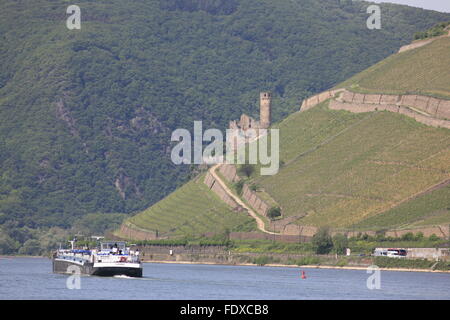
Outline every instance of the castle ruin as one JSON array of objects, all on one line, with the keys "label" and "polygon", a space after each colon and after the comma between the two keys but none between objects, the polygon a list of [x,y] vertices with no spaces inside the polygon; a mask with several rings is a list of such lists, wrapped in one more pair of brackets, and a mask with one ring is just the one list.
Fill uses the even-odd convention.
[{"label": "castle ruin", "polygon": [[232,129],[240,129],[244,131],[251,129],[269,129],[271,122],[271,104],[272,96],[270,92],[260,92],[260,120],[258,121],[249,116],[245,114],[242,114],[239,121],[238,120],[230,121],[229,128]]}]

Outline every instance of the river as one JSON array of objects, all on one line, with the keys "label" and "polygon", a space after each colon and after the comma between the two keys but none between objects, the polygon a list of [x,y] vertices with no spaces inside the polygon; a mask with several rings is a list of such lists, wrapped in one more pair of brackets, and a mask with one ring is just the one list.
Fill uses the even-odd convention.
[{"label": "river", "polygon": [[44,258],[4,258],[0,259],[0,300],[9,299],[108,299],[117,299],[136,300],[140,299],[217,300],[259,300],[276,299],[291,300],[316,299],[450,299],[450,274],[436,273],[381,271],[380,289],[369,290],[366,283],[370,274],[363,270],[306,269],[306,279],[301,279],[301,268],[237,266],[144,263],[144,277],[139,279],[125,278],[106,278],[82,276],[80,280],[80,289],[68,289],[66,283],[68,276],[52,273],[51,260]]}]

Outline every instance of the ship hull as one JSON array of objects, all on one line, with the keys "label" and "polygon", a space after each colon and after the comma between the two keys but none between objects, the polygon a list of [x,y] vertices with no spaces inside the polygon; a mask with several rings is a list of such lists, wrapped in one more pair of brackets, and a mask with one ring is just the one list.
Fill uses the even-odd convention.
[{"label": "ship hull", "polygon": [[121,275],[131,277],[142,277],[142,268],[117,267],[100,267],[98,268],[94,268],[92,275],[99,276],[110,277],[118,275]]},{"label": "ship hull", "polygon": [[142,277],[142,268],[140,264],[131,264],[128,266],[124,263],[110,264],[106,264],[103,266],[97,263],[95,264],[87,262],[79,263],[74,261],[54,258],[52,261],[53,263],[53,273],[71,274],[90,275],[99,276],[110,277],[118,275],[122,275],[132,277]]},{"label": "ship hull", "polygon": [[60,259],[54,259],[52,260],[53,268],[53,273],[71,274],[92,275],[93,271],[93,264],[91,263],[77,263],[73,261]]}]

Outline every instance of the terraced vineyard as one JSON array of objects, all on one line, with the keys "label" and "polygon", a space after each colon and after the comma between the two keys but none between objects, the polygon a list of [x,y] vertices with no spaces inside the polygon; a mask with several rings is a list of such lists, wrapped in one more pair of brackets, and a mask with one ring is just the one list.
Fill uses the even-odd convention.
[{"label": "terraced vineyard", "polygon": [[419,197],[415,199],[400,205],[379,215],[364,220],[357,224],[356,227],[361,228],[373,228],[377,229],[407,226],[421,226],[445,224],[450,221],[450,185]]},{"label": "terraced vineyard", "polygon": [[181,236],[197,236],[207,232],[222,233],[227,229],[231,231],[249,231],[256,230],[256,226],[254,220],[242,212],[235,212],[223,202],[211,191],[207,187],[203,182],[204,178],[204,174],[191,181],[174,192],[161,201],[135,216],[129,219],[129,222],[143,229],[154,231],[158,231],[159,236],[163,237],[166,236],[176,237]]},{"label": "terraced vineyard", "polygon": [[[399,113],[380,111],[364,113],[330,110],[327,101],[306,111],[293,114],[272,127],[280,129],[280,158],[282,165],[278,174],[271,176],[259,176],[259,167],[246,183],[256,185],[269,195],[282,209],[282,220],[302,226],[325,226],[345,230],[380,230],[438,225],[447,225],[450,221],[450,130],[427,126]],[[354,91],[403,94],[414,93],[450,98],[450,38],[441,38],[426,46],[394,55],[339,85],[335,88],[348,88]],[[235,213],[205,187],[200,179],[189,183],[159,203],[130,220],[137,226],[174,235],[191,234],[230,228],[240,229],[251,224],[245,215]]]},{"label": "terraced vineyard", "polygon": [[372,93],[398,94],[413,93],[438,96],[436,97],[450,98],[450,38],[443,38],[435,41],[430,44],[420,48],[393,55],[386,59],[340,84],[336,88],[347,87],[354,91]]},{"label": "terraced vineyard", "polygon": [[[359,114],[327,110],[326,103],[305,112],[293,115],[280,124],[281,148],[281,158],[286,164],[277,175],[261,177],[255,179],[282,207],[284,216],[299,216],[297,223],[303,225],[331,225],[335,227],[352,227],[356,224],[368,227],[374,227],[375,222],[371,220],[364,221],[405,201],[450,177],[450,130],[427,127],[403,116],[386,112]],[[429,200],[434,206],[427,206],[427,197],[422,197],[423,205],[411,204],[404,215],[387,212],[381,226],[393,226],[415,222],[418,217],[447,209],[450,205],[448,193],[443,193],[441,201]]]}]

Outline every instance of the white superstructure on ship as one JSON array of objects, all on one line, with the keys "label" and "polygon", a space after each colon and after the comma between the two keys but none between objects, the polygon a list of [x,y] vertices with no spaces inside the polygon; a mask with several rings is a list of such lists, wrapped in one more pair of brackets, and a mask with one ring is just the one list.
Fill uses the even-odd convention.
[{"label": "white superstructure on ship", "polygon": [[118,241],[110,242],[101,242],[99,248],[93,249],[84,248],[82,249],[75,249],[72,242],[72,249],[60,249],[55,252],[53,256],[53,271],[57,273],[65,273],[72,274],[76,269],[81,274],[103,276],[108,276],[123,275],[133,277],[142,277],[143,268],[140,259],[138,250],[131,250],[131,248],[127,247],[125,242]]}]

